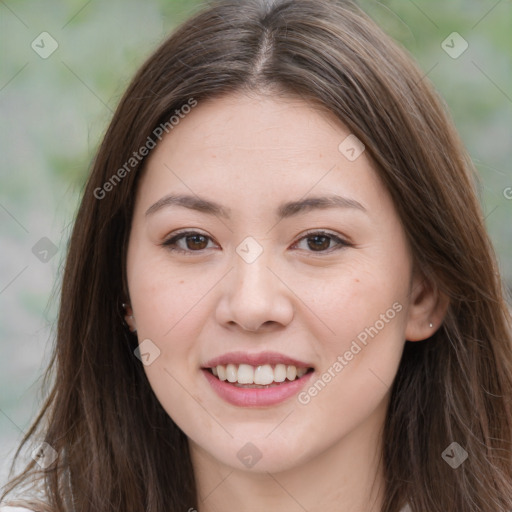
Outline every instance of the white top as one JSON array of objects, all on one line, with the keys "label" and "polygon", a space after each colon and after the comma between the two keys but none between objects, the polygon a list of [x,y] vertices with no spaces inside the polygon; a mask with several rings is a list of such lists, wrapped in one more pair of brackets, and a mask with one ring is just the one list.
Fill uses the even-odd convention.
[{"label": "white top", "polygon": [[0,507],[0,512],[32,512],[32,511],[26,508],[20,507],[12,507],[7,506],[3,507]]}]

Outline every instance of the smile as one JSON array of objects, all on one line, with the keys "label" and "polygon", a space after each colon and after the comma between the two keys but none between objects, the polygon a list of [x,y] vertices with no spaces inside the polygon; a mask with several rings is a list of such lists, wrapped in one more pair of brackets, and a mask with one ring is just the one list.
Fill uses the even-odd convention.
[{"label": "smile", "polygon": [[210,369],[213,375],[220,380],[235,384],[235,386],[256,387],[264,388],[273,385],[278,385],[286,381],[293,381],[301,377],[307,373],[308,368],[281,364],[273,365],[267,364],[256,366],[252,366],[248,364],[230,364],[226,365],[218,365]]},{"label": "smile", "polygon": [[227,354],[210,362],[201,369],[212,389],[224,400],[233,405],[244,407],[264,407],[278,404],[297,394],[309,379],[315,369],[306,364],[275,353],[253,355],[237,353],[235,354]]}]

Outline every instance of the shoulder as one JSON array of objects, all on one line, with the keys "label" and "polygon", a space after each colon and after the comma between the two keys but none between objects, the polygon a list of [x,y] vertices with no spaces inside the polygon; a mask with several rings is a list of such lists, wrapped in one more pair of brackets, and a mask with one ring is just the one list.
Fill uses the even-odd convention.
[{"label": "shoulder", "polygon": [[1,506],[0,506],[0,512],[32,512],[32,511],[26,508],[22,507]]},{"label": "shoulder", "polygon": [[1,506],[0,506],[0,512],[32,512],[32,511],[26,508],[22,507]]}]

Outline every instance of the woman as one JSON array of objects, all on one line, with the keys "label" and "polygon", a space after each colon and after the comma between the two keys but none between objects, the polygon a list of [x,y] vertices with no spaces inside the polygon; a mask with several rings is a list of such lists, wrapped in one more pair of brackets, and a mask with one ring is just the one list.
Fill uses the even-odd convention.
[{"label": "woman", "polygon": [[71,239],[64,278],[55,355],[49,371],[56,384],[24,442],[34,441],[33,461],[7,487],[3,497],[31,483],[46,504],[24,503],[30,510],[131,511],[307,510],[312,511],[510,511],[512,507],[512,362],[510,322],[495,261],[473,185],[473,167],[436,95],[409,58],[351,2],[324,0],[216,2],[185,23],[143,65],[121,101],[99,151],[81,203]]}]

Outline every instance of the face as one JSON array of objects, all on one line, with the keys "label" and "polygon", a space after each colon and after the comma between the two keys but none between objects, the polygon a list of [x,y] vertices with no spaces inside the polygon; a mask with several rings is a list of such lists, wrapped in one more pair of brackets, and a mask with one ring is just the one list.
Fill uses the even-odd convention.
[{"label": "face", "polygon": [[396,373],[403,348],[409,316],[412,282],[412,259],[398,215],[367,154],[349,139],[350,132],[338,121],[299,100],[236,94],[198,104],[152,151],[138,189],[128,249],[127,270],[130,299],[147,376],[158,401],[187,436],[195,450],[233,468],[272,472],[294,468],[359,436],[368,436],[382,428],[391,384]]}]

